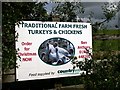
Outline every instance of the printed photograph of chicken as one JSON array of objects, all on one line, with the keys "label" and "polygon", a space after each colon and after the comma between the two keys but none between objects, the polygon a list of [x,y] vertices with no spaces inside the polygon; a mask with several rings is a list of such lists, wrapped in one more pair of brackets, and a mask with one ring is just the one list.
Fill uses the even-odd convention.
[{"label": "printed photograph of chicken", "polygon": [[75,51],[74,45],[69,41],[63,38],[57,37],[53,38],[51,38],[43,42],[40,46],[38,50],[38,54],[41,60],[46,63],[52,65],[56,65],[54,66],[58,65],[62,65],[68,63],[71,59],[72,58],[74,57]]}]

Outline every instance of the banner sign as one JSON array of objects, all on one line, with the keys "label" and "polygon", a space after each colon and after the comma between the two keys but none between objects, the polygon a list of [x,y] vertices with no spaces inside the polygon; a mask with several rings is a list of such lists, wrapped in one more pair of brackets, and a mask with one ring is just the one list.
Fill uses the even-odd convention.
[{"label": "banner sign", "polygon": [[90,23],[70,22],[51,22],[31,21],[21,21],[21,23],[20,24],[15,26],[16,34],[18,36],[16,44],[17,55],[21,57],[19,58],[17,58],[17,63],[18,67],[16,69],[16,77],[18,81],[30,80],[41,79],[57,78],[61,77],[76,76],[80,75],[83,71],[82,71],[78,68],[73,69],[73,66],[72,61],[75,56],[77,60],[83,60],[86,58],[90,58],[90,57],[87,52],[86,54],[86,49],[88,49],[92,48],[92,31]]}]

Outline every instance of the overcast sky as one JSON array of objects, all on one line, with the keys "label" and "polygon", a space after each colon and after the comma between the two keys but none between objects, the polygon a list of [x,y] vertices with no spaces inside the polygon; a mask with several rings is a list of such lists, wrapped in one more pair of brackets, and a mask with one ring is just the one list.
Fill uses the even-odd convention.
[{"label": "overcast sky", "polygon": [[[97,21],[101,21],[105,19],[105,16],[103,15],[103,11],[101,7],[102,6],[103,6],[105,2],[82,2],[83,5],[85,9],[85,13],[83,15],[79,14],[81,15],[77,15],[81,18],[81,17],[84,18],[88,18],[92,10],[93,14],[94,12],[92,20],[95,22]],[[104,25],[107,26],[109,28],[115,28],[115,25],[117,25],[120,26],[120,25],[118,25],[119,23],[118,22],[119,18],[118,20],[119,16],[118,14],[120,13],[119,11],[114,18],[115,19],[113,19],[108,23]],[[46,9],[48,12],[49,14],[51,12],[52,8],[56,6],[58,4],[53,3],[49,3],[46,7]]]},{"label": "overcast sky", "polygon": [[[64,2],[66,1],[71,2],[69,1],[76,2],[80,2],[78,1],[82,2],[85,8],[85,13],[82,15],[77,15],[80,17],[84,18],[88,18],[88,17],[92,10],[93,14],[94,12],[92,20],[95,22],[97,21],[101,21],[104,20],[105,17],[104,17],[101,7],[104,3],[105,2],[119,2],[120,0],[27,0],[24,2],[31,2],[29,1],[34,2],[32,1],[37,2],[56,2],[54,1],[59,2]],[[116,15],[115,17],[114,15],[114,19],[113,19],[108,23],[104,25],[108,26],[108,28],[115,28],[115,25],[118,25],[120,29],[120,16],[119,18],[120,14],[120,10]],[[48,12],[49,13],[50,13],[52,9],[56,4],[54,3],[48,3],[50,4],[46,5],[46,9]],[[2,2],[11,1],[11,2],[13,1],[16,2],[14,1],[18,2],[16,1],[22,2],[25,0],[1,0]]]}]

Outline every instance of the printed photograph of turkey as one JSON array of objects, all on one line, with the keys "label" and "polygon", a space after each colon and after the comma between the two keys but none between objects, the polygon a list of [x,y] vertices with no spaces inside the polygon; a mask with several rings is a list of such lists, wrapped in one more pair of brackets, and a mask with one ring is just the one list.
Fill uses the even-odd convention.
[{"label": "printed photograph of turkey", "polygon": [[69,41],[63,38],[57,37],[53,38],[51,38],[43,42],[40,46],[38,50],[38,54],[41,60],[46,63],[48,64],[57,66],[58,65],[62,65],[67,63],[72,60],[71,59],[73,56],[74,58],[75,50],[74,45]]}]

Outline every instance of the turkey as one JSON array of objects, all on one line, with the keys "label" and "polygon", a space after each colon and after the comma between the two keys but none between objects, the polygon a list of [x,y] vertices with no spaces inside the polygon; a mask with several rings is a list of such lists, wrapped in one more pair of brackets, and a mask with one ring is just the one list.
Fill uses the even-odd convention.
[{"label": "turkey", "polygon": [[46,50],[48,53],[51,49],[51,52],[55,52],[55,49],[53,45],[49,43],[48,42],[46,46]]},{"label": "turkey", "polygon": [[64,62],[62,63],[66,63],[70,61],[71,60],[67,57],[65,56],[60,59]]},{"label": "turkey", "polygon": [[69,54],[73,55],[74,53],[74,49],[73,45],[69,42],[67,44],[67,49],[69,52]]},{"label": "turkey", "polygon": [[71,56],[67,50],[58,46],[58,45],[55,41],[54,48],[57,48],[59,53],[60,53],[66,56]]},{"label": "turkey", "polygon": [[50,50],[49,57],[49,58],[52,62],[53,65],[54,63],[54,65],[67,63],[70,59],[63,54],[61,53],[59,53],[58,48],[55,48],[56,53],[55,51],[53,54]]},{"label": "turkey", "polygon": [[44,52],[42,52],[41,57],[42,61],[47,62],[46,55],[46,53]]},{"label": "turkey", "polygon": [[50,57],[47,59],[51,60],[52,63],[55,62],[59,61],[58,60],[57,52],[52,52],[52,50],[50,50],[48,56]]}]

